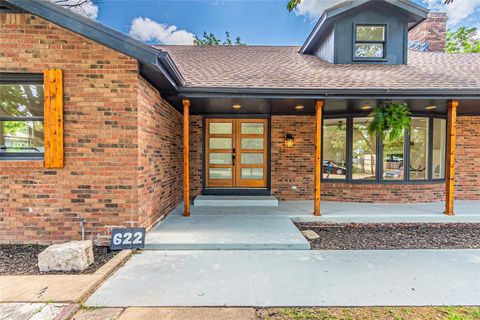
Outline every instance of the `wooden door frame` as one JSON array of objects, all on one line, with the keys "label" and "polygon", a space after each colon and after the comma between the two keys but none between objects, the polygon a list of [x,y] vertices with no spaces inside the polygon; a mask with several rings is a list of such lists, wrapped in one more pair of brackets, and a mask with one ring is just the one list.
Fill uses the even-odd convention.
[{"label": "wooden door frame", "polygon": [[[268,114],[203,114],[202,117],[202,171],[202,194],[205,195],[270,195],[271,185],[271,116]],[[267,135],[267,171],[266,188],[207,188],[206,185],[206,148],[205,148],[207,132],[206,131],[206,118],[219,119],[267,119],[268,126]]]}]

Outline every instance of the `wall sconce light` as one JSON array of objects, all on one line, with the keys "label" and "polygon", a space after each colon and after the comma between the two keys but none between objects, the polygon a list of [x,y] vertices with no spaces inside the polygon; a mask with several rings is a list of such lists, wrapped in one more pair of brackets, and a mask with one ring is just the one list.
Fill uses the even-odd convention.
[{"label": "wall sconce light", "polygon": [[293,148],[294,144],[294,139],[293,135],[287,133],[286,135],[285,133],[285,146],[288,148]]}]

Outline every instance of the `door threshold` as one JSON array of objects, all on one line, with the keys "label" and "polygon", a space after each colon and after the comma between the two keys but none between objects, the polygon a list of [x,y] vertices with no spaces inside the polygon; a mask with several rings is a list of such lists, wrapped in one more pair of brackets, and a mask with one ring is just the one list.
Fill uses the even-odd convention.
[{"label": "door threshold", "polygon": [[269,196],[270,194],[270,189],[266,188],[207,188],[202,191],[202,195],[240,195],[238,196],[245,195],[256,195]]}]

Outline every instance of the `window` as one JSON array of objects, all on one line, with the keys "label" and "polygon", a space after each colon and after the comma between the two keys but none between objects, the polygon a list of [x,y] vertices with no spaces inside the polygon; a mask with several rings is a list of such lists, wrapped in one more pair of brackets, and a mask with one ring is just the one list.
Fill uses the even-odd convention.
[{"label": "window", "polygon": [[433,157],[432,166],[432,179],[445,179],[446,157],[446,119],[433,119],[433,146],[432,159]]},{"label": "window", "polygon": [[323,121],[322,160],[322,180],[341,180],[359,183],[364,182],[403,182],[426,181],[433,179],[445,179],[446,157],[446,119],[436,115],[424,116],[413,116],[411,120],[411,127],[395,139],[391,139],[388,134],[370,134],[368,128],[372,118],[365,116],[346,115],[338,117],[326,117]]},{"label": "window", "polygon": [[323,168],[322,170],[324,179],[346,179],[347,169],[346,171],[347,163],[346,159],[347,155],[347,118],[341,118],[339,119],[325,119],[323,126],[323,136],[324,143],[322,144],[323,148]]},{"label": "window", "polygon": [[385,25],[356,25],[354,38],[355,40],[353,53],[355,59],[381,59],[385,58],[385,43],[386,39],[385,30],[386,29]]},{"label": "window", "polygon": [[42,158],[44,150],[44,137],[43,120],[44,112],[43,101],[44,97],[41,76],[23,81],[4,79],[9,77],[1,75],[3,83],[0,83],[0,159],[17,158]]},{"label": "window", "polygon": [[368,126],[371,121],[371,118],[353,118],[352,159],[352,180],[375,180],[376,176],[376,142],[377,140],[375,135],[370,135],[368,131]]},{"label": "window", "polygon": [[404,133],[397,138],[391,139],[387,133],[383,141],[383,180],[403,180],[405,172],[404,163],[405,137]]},{"label": "window", "polygon": [[410,139],[410,166],[409,164],[410,172],[410,180],[423,180],[428,179],[429,161],[429,118],[412,118],[411,122]]}]

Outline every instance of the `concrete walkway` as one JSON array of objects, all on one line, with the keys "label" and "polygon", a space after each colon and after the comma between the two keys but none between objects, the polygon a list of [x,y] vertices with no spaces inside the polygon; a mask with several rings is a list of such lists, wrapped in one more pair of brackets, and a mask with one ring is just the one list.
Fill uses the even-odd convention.
[{"label": "concrete walkway", "polygon": [[283,251],[148,251],[135,255],[116,273],[101,286],[86,302],[87,306],[125,307],[130,306],[369,306],[476,305],[480,305],[480,250],[406,250],[384,251],[304,251],[287,250]]},{"label": "concrete walkway", "polygon": [[187,218],[182,215],[183,210],[182,206],[177,207],[170,216],[155,227],[147,234],[145,248],[158,250],[304,250],[311,247],[291,221],[302,222],[319,221],[333,223],[349,222],[364,223],[427,222],[445,223],[462,222],[475,222],[480,223],[480,202],[470,201],[458,201],[456,205],[457,215],[452,217],[442,214],[443,203],[415,204],[376,204],[354,203],[322,202],[322,217],[313,217],[313,203],[309,201],[281,201],[279,206],[261,207],[215,207],[191,206],[191,216]]},{"label": "concrete walkway", "polygon": [[311,246],[287,216],[232,216],[227,214],[223,215],[211,216],[196,215],[187,218],[180,215],[172,215],[147,234],[145,249],[166,250],[212,250],[216,249],[229,250],[270,250],[274,249],[283,250],[309,250]]}]

